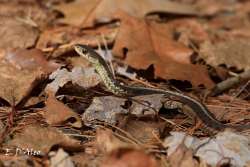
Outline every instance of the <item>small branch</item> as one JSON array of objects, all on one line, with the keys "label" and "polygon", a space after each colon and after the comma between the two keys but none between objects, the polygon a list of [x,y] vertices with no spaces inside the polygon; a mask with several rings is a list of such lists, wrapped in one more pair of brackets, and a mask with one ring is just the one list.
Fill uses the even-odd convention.
[{"label": "small branch", "polygon": [[213,88],[209,94],[212,96],[218,95],[219,94],[229,89],[234,86],[239,84],[244,81],[250,80],[250,70],[248,70],[234,77],[229,78],[226,80],[219,83]]}]

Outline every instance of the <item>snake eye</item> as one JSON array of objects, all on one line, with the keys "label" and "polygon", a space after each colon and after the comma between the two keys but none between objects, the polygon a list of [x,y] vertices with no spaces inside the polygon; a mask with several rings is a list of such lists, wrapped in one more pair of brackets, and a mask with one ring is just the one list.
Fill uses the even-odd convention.
[{"label": "snake eye", "polygon": [[82,48],[82,52],[83,54],[87,54],[88,52],[89,51],[85,48]]}]

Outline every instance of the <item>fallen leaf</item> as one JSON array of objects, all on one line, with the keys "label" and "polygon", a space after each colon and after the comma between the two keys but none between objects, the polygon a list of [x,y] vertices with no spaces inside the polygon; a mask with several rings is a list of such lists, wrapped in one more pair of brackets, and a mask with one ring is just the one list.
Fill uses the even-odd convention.
[{"label": "fallen leaf", "polygon": [[123,14],[123,18],[120,30],[117,37],[113,50],[114,55],[116,55],[120,57],[124,57],[124,50],[127,50],[126,58],[125,63],[137,69],[147,69],[150,65],[154,64],[155,73],[156,77],[167,79],[185,80],[190,81],[193,85],[197,86],[202,84],[208,87],[212,87],[213,83],[209,77],[205,66],[191,64],[190,56],[194,52],[182,44],[175,41],[171,38],[171,34],[166,31],[168,27],[166,24],[155,23],[151,22],[147,22],[133,18]]},{"label": "fallen leaf", "polygon": [[174,153],[170,155],[168,159],[169,159],[169,162],[171,166],[186,167],[186,166],[199,167],[199,165],[196,159],[194,159],[193,155],[192,150],[191,150],[184,146],[186,145],[179,145],[177,149]]},{"label": "fallen leaf", "polygon": [[39,4],[34,1],[30,1],[26,3],[25,2],[21,3],[17,1],[4,1],[6,2],[1,2],[0,7],[0,14],[1,16],[5,16],[12,17],[14,21],[16,19],[26,24],[32,25],[32,26],[41,28],[42,29],[50,24],[55,19],[58,14],[55,12]]},{"label": "fallen leaf", "polygon": [[130,108],[129,109],[132,114],[139,115],[147,115],[145,114],[151,115],[155,114],[161,109],[163,105],[166,100],[163,94],[151,94],[153,95],[149,95],[137,96],[132,98],[132,104]]},{"label": "fallen leaf", "polygon": [[166,126],[165,122],[156,122],[148,120],[149,121],[141,121],[137,119],[139,118],[133,119],[129,118],[124,127],[121,128],[128,133],[135,139],[141,143],[146,145],[147,146],[153,145],[157,145],[159,144],[159,140],[161,136],[163,131]]},{"label": "fallen leaf", "polygon": [[221,13],[226,12],[234,12],[237,7],[237,2],[229,1],[224,1],[210,0],[209,2],[205,0],[200,0],[196,2],[194,6],[196,6],[196,8],[199,12],[200,15],[205,16],[214,16],[219,15],[220,11]]},{"label": "fallen leaf", "polygon": [[71,159],[68,153],[67,153],[62,149],[61,148],[54,154],[56,155],[51,156],[50,161],[50,163],[51,167],[59,167],[57,166],[66,167],[74,167],[74,164]]},{"label": "fallen leaf", "polygon": [[39,69],[45,73],[51,73],[62,65],[56,63],[55,62],[46,60],[45,56],[41,50],[37,49],[32,49],[28,50],[24,49],[18,49],[14,51],[9,51],[6,53],[5,60],[18,69],[23,70],[32,70]]},{"label": "fallen leaf", "polygon": [[[232,2],[226,1],[215,1],[211,3],[209,2],[210,5],[214,3],[216,4],[213,6],[218,6],[216,5],[220,4],[222,10],[217,13],[212,19],[206,22],[206,26],[212,36],[211,32],[212,33],[214,33],[214,37],[213,41],[217,42],[219,36],[219,39],[223,39],[226,41],[232,37],[232,36],[236,36],[241,37],[239,38],[245,37],[249,38],[249,25],[248,14],[250,11],[250,5],[249,1],[246,1],[241,3],[230,1]],[[228,10],[224,10],[223,8],[228,8]],[[204,4],[204,6],[210,6],[205,4]],[[221,12],[223,13],[218,13]]]},{"label": "fallen leaf", "polygon": [[68,120],[73,118],[74,122],[70,122],[69,124],[73,127],[79,128],[82,127],[81,119],[79,117],[77,113],[73,111],[67,106],[61,102],[57,100],[53,94],[54,93],[50,93],[45,103],[46,107],[45,105],[44,113],[43,113],[45,118],[50,125],[59,125],[63,123],[66,123]]},{"label": "fallen leaf", "polygon": [[[235,15],[231,14],[233,15],[228,15],[218,16],[212,19],[211,21],[207,22],[207,26],[208,25],[211,32],[214,30],[215,33],[220,33],[219,29],[228,29],[231,30],[244,28],[249,27],[247,26],[245,21],[247,17],[246,13],[244,16],[240,15]],[[225,36],[223,37],[227,39],[227,37]],[[226,30],[225,33],[229,32]]]},{"label": "fallen leaf", "polygon": [[79,142],[75,140],[70,138],[59,131],[57,129],[49,127],[42,127],[39,125],[28,125],[30,126],[26,126],[22,132],[23,133],[17,133],[14,137],[14,139],[8,142],[8,146],[15,146],[19,148],[26,149],[26,148],[35,150],[40,151],[42,155],[44,155],[48,153],[52,146],[57,145],[68,148],[76,148],[81,149],[82,147]]},{"label": "fallen leaf", "polygon": [[98,157],[94,154],[78,153],[76,153],[72,156],[71,157],[72,161],[74,162],[75,166],[84,167],[89,165],[90,164],[96,165],[96,167],[99,160],[100,159],[102,158],[100,157]]},{"label": "fallen leaf", "polygon": [[116,35],[118,31],[118,27],[114,25],[115,26],[106,27],[108,26],[101,27],[97,27],[94,29],[90,29],[78,30],[80,29],[75,27],[69,26],[54,27],[46,29],[42,32],[37,43],[36,47],[44,51],[50,52],[51,54],[50,56],[54,58],[59,57],[62,55],[67,55],[72,57],[72,55],[67,54],[73,52],[73,45],[81,43],[82,44],[88,44],[88,45],[96,47],[97,46],[105,40],[107,45],[111,44],[114,42]]},{"label": "fallen leaf", "polygon": [[0,155],[1,161],[0,160],[0,165],[5,166],[11,166],[30,167],[30,164],[34,165],[36,167],[40,167],[41,165],[30,156],[30,157],[25,158],[22,156],[14,156],[16,158],[12,158],[14,157],[12,156],[7,156],[9,158],[6,158],[6,156],[7,155]]},{"label": "fallen leaf", "polygon": [[59,88],[63,87],[66,83],[71,82],[74,84],[76,84],[86,89],[87,88],[96,86],[100,81],[100,77],[94,72],[94,68],[90,68],[74,67],[71,72],[67,71],[65,68],[57,70],[50,75],[49,78],[55,80],[46,86],[45,91],[48,93],[53,92],[55,95]]},{"label": "fallen leaf", "polygon": [[31,70],[24,69],[20,70],[15,67],[10,63],[3,59],[0,59],[0,78],[1,82],[0,83],[0,87],[3,89],[0,89],[0,96],[1,98],[6,100],[7,101],[11,104],[15,103],[15,105],[16,105],[22,102],[23,103],[26,101],[29,96],[29,95],[34,88],[46,77],[46,74],[39,69],[35,69]]},{"label": "fallen leaf", "polygon": [[[192,44],[197,44],[197,45],[204,42],[205,41],[209,40],[209,35],[205,28],[204,24],[200,23],[197,19],[191,18],[185,18],[181,19],[175,19],[168,22],[166,28],[168,29],[165,31],[170,31],[172,35],[173,34],[178,34],[178,38],[177,41],[181,43],[185,44],[185,46],[188,46]],[[190,62],[190,61],[191,60],[187,61]]]},{"label": "fallen leaf", "polygon": [[123,149],[127,148],[125,149],[136,147],[131,144],[133,143],[127,143],[123,141],[116,137],[112,131],[108,129],[97,129],[96,140],[95,142],[97,149],[103,153],[110,153],[115,150],[123,148]]},{"label": "fallen leaf", "polygon": [[144,114],[153,115],[159,111],[159,110],[162,106],[162,98],[164,95],[157,94],[159,95],[148,95],[135,97],[132,99],[135,99],[130,105],[126,106],[126,103],[128,103],[127,99],[122,98],[118,97],[110,96],[95,97],[92,102],[90,106],[86,109],[82,116],[82,120],[83,119],[85,124],[91,123],[92,121],[97,120],[106,122],[110,124],[114,125],[119,121],[120,115],[126,114],[129,113],[137,115],[142,115]]},{"label": "fallen leaf", "polygon": [[142,151],[134,150],[128,150],[118,149],[109,155],[104,159],[102,164],[99,166],[104,167],[118,167],[116,166],[123,167],[139,167],[137,166],[144,167],[157,167],[158,165],[157,161],[152,157],[148,155]]},{"label": "fallen leaf", "polygon": [[123,108],[122,105],[124,105],[126,100],[121,98],[110,96],[105,96],[103,97],[95,97],[92,102],[92,103],[85,111],[82,116],[82,120],[84,121],[84,124],[86,124],[90,123],[95,120],[103,121],[111,124],[115,124],[117,123],[117,119],[120,114],[124,114],[128,113],[128,110]]},{"label": "fallen leaf", "polygon": [[102,0],[97,3],[94,9],[83,22],[82,25],[84,26],[88,26],[92,25],[96,23],[103,23],[108,22],[114,19],[120,18],[121,19],[118,15],[115,15],[116,12],[125,12],[129,15],[139,18],[144,18],[146,15],[154,12],[169,13],[184,15],[193,15],[197,14],[197,11],[194,6],[182,3],[169,1],[161,0],[146,0],[142,1],[126,0],[122,0],[118,1],[114,0]]},{"label": "fallen leaf", "polygon": [[[168,148],[168,155],[170,155],[170,160],[172,164],[177,164],[185,166],[192,166],[197,165],[197,161],[193,159],[193,154],[199,157],[207,163],[212,166],[221,165],[226,162],[226,164],[233,166],[243,166],[250,163],[250,159],[249,154],[250,150],[248,145],[249,143],[249,137],[241,135],[228,131],[224,132],[218,133],[215,137],[199,139],[181,132],[171,132],[171,136],[165,138],[163,145]],[[193,149],[194,153],[191,153]]]},{"label": "fallen leaf", "polygon": [[0,37],[1,35],[0,48],[2,49],[6,49],[6,50],[14,48],[26,48],[34,46],[39,34],[39,32],[37,28],[30,25],[24,23],[12,17],[6,17],[0,16]]},{"label": "fallen leaf", "polygon": [[69,43],[72,39],[73,36],[79,34],[79,29],[77,29],[73,27],[65,26],[61,26],[63,27],[57,27],[53,28],[53,27],[47,29],[42,32],[38,41],[36,47],[43,50],[44,49],[50,47],[56,46]]},{"label": "fallen leaf", "polygon": [[211,42],[206,42],[201,45],[200,54],[201,52],[201,57],[209,64],[213,66],[218,66],[223,64],[230,68],[231,67],[235,67],[238,69],[246,69],[244,70],[250,69],[250,60],[248,54],[250,51],[250,43],[249,45],[250,39],[245,39],[235,38],[233,39],[228,39],[224,41],[214,43],[213,45]]},{"label": "fallen leaf", "polygon": [[60,11],[64,14],[64,18],[58,21],[60,21],[66,24],[77,26],[80,26],[83,20],[86,19],[91,12],[96,8],[97,3],[99,3],[99,0],[75,0],[75,1],[67,3],[62,3],[58,5],[53,7],[56,10]]}]

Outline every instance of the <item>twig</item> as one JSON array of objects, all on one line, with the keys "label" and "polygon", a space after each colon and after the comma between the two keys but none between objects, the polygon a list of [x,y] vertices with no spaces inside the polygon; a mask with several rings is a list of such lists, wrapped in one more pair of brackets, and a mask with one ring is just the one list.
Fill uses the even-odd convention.
[{"label": "twig", "polygon": [[109,66],[115,78],[115,73],[114,68],[112,63],[113,55],[112,56],[111,52],[109,52],[107,44],[107,41],[105,39],[103,34],[101,34],[101,38],[103,42],[105,49],[105,58],[108,60]]},{"label": "twig", "polygon": [[248,80],[250,80],[250,70],[248,70],[244,72],[238,75],[239,76],[232,77],[219,83],[213,88],[209,94],[209,95],[214,96],[219,94],[242,82]]},{"label": "twig", "polygon": [[[235,96],[234,94],[234,98],[238,97],[246,88],[250,83],[250,80],[248,81],[247,82],[239,91]],[[233,98],[233,100],[234,100],[234,99]]]}]

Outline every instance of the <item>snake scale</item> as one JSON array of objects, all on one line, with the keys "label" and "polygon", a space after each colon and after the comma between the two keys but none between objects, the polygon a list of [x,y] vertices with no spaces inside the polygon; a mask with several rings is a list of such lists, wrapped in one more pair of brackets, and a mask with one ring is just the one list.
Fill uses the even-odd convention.
[{"label": "snake scale", "polygon": [[197,100],[193,98],[183,94],[172,91],[152,88],[127,86],[117,81],[114,76],[105,60],[93,49],[89,46],[80,44],[77,44],[73,46],[75,50],[79,55],[88,60],[95,69],[100,76],[104,83],[107,89],[114,94],[118,96],[129,97],[144,95],[157,94],[163,94],[172,100],[177,101],[189,106],[192,110],[192,111],[206,126],[215,130],[222,130],[226,128],[232,128],[237,130],[241,130],[250,129],[250,124],[246,125],[228,125],[224,124],[217,120],[211,112],[207,108],[207,107]]}]

